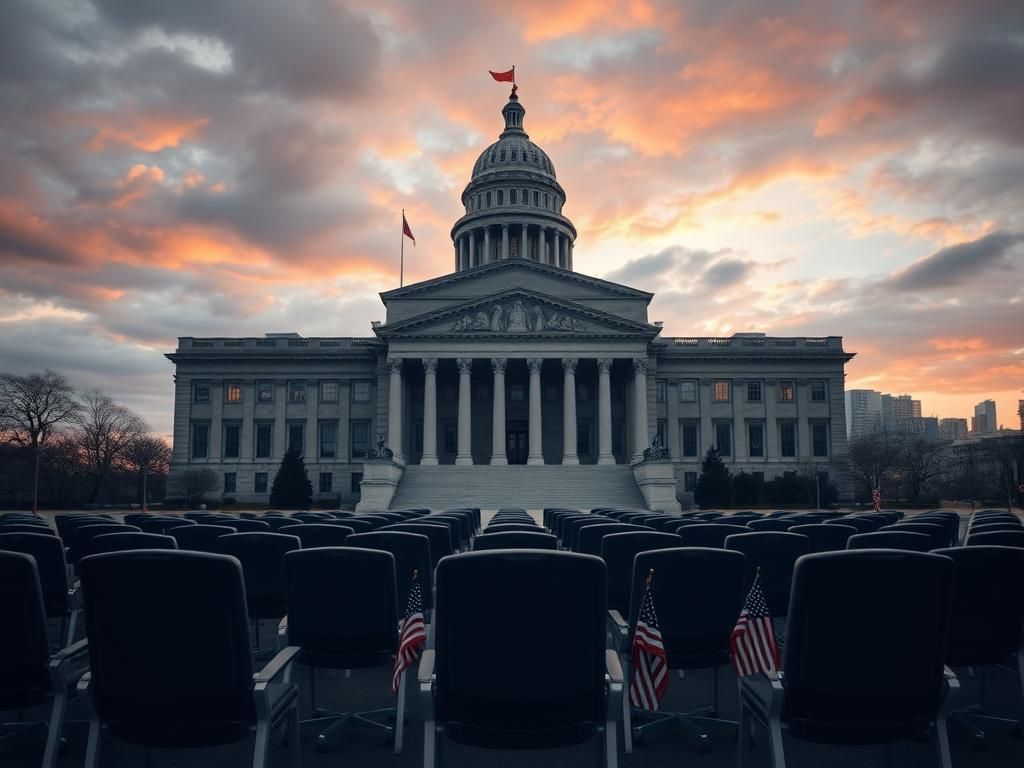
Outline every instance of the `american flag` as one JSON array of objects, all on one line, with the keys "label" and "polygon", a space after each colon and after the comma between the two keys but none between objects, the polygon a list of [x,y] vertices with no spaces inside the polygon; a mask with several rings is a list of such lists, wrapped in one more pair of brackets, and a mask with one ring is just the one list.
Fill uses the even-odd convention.
[{"label": "american flag", "polygon": [[747,676],[758,672],[769,673],[778,671],[780,663],[772,622],[760,581],[759,571],[747,596],[739,617],[730,637],[731,656],[738,676]]},{"label": "american flag", "polygon": [[879,512],[881,508],[881,494],[879,488],[872,489],[872,496],[873,508],[875,512]]},{"label": "american flag", "polygon": [[412,585],[409,593],[405,615],[401,625],[399,649],[396,656],[392,682],[393,693],[397,694],[403,672],[418,660],[422,649],[426,641],[426,636],[421,587],[418,578],[418,572],[414,570],[412,578]]},{"label": "american flag", "polygon": [[633,656],[633,676],[630,684],[629,695],[632,706],[646,710],[657,710],[668,686],[668,668],[666,655],[651,592],[651,575],[649,573],[632,644]]}]

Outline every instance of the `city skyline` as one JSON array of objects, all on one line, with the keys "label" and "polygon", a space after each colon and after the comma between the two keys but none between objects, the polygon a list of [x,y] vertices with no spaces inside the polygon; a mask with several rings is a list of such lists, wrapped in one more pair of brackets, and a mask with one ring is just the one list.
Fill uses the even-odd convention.
[{"label": "city skyline", "polygon": [[939,4],[911,2],[854,13],[844,4],[587,2],[459,6],[458,25],[439,7],[399,2],[289,3],[152,4],[15,0],[0,38],[0,370],[21,374],[53,367],[79,389],[98,387],[143,415],[158,432],[170,433],[173,381],[164,353],[176,348],[176,336],[371,335],[370,321],[383,319],[377,293],[397,286],[402,207],[418,241],[404,253],[406,283],[450,273],[454,256],[449,232],[472,161],[497,135],[494,117],[509,92],[486,73],[515,65],[531,136],[552,153],[578,234],[575,270],[657,293],[650,314],[671,335],[840,335],[856,356],[847,367],[847,388],[914,394],[929,415],[970,419],[975,404],[991,398],[1005,427],[1015,427],[1024,371],[1019,319],[1024,298],[1024,215],[1019,180],[1024,169],[1024,87],[1014,73],[1024,68],[1024,12],[1018,3]]}]

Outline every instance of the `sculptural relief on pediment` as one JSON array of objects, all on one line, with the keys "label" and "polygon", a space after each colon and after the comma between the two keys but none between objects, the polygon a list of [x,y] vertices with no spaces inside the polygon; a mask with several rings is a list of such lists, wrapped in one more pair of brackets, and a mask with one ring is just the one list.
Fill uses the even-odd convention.
[{"label": "sculptural relief on pediment", "polygon": [[465,313],[457,318],[452,325],[452,330],[457,332],[484,331],[503,333],[539,333],[547,331],[566,331],[579,332],[588,330],[586,323],[567,313],[556,310],[548,311],[540,304],[516,300],[509,303],[496,303],[489,309],[481,308],[475,311]]}]

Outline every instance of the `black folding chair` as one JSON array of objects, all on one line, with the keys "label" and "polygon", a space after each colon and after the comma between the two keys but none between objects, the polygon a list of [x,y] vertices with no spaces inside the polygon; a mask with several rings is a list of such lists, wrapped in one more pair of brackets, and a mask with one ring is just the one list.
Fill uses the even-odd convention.
[{"label": "black folding chair", "polygon": [[805,536],[808,540],[807,554],[811,554],[821,552],[846,550],[850,536],[858,535],[858,529],[851,526],[831,525],[826,525],[822,523],[811,523],[807,524],[795,525],[789,528],[788,532]]},{"label": "black folding chair", "polygon": [[178,549],[213,553],[220,552],[217,541],[220,537],[237,532],[233,527],[201,524],[199,525],[172,529],[169,535],[177,542]]},{"label": "black folding chair", "polygon": [[[596,737],[603,740],[604,766],[617,767],[616,723],[624,679],[614,650],[605,650],[605,566],[599,558],[571,553],[530,550],[474,552],[443,559],[436,572],[437,600],[434,628],[435,649],[424,650],[419,669],[420,693],[424,715],[424,768],[440,765],[442,739],[484,748],[541,749],[579,744]],[[551,638],[566,652],[552,652]],[[525,625],[540,630],[523,633]]]},{"label": "black folding chair", "polygon": [[23,553],[34,558],[42,592],[46,618],[59,620],[59,640],[55,647],[69,646],[74,642],[80,610],[77,589],[69,579],[64,546],[60,538],[48,534],[28,533],[0,533],[0,550]]},{"label": "black folding chair", "polygon": [[933,724],[941,768],[951,768],[946,723],[948,695],[959,687],[954,673],[944,670],[953,583],[953,561],[940,555],[890,550],[859,550],[806,555],[798,561],[794,573],[787,639],[782,659],[782,675],[755,673],[740,678],[740,718],[737,764],[742,768],[749,762],[751,726],[755,720],[768,729],[772,768],[784,768],[783,730],[798,739],[825,744],[886,744],[921,735]]},{"label": "black folding chair", "polygon": [[633,532],[652,532],[653,529],[643,526],[634,524],[613,522],[603,522],[595,524],[587,525],[577,529],[575,541],[573,543],[573,550],[585,554],[600,556],[603,538],[609,534]]},{"label": "black folding chair", "polygon": [[424,609],[430,612],[433,608],[433,572],[429,538],[421,534],[384,530],[379,530],[367,533],[357,534],[349,538],[347,546],[378,550],[389,552],[394,557],[396,577],[397,603],[399,610],[404,612],[408,601],[414,573],[419,582]]},{"label": "black folding chair", "polygon": [[628,612],[631,591],[634,559],[639,552],[680,547],[679,535],[651,531],[642,532],[611,533],[602,538],[601,557],[605,563],[607,571],[607,583],[608,607],[622,612]]},{"label": "black folding chair", "polygon": [[965,544],[967,546],[1006,546],[1018,548],[1024,548],[1024,531],[996,531],[998,532],[975,533],[970,533],[967,537]]},{"label": "black folding chair", "polygon": [[347,540],[354,532],[352,528],[344,526],[329,525],[316,523],[307,523],[277,528],[275,532],[298,537],[304,549],[329,546],[345,546]]},{"label": "black folding chair", "polygon": [[920,533],[892,529],[854,535],[849,538],[847,549],[895,549],[920,552],[928,552],[934,548],[932,538]]},{"label": "black folding chair", "polygon": [[683,546],[694,547],[724,548],[726,538],[732,535],[749,533],[750,529],[745,526],[714,523],[704,523],[697,525],[688,525],[684,527],[677,527],[676,532],[680,538]]},{"label": "black folding chair", "polygon": [[727,537],[724,548],[742,552],[746,557],[745,589],[749,590],[760,570],[762,588],[768,608],[773,618],[782,619],[788,614],[793,568],[798,558],[806,553],[809,541],[801,535],[787,532],[754,532]]},{"label": "black folding chair", "polygon": [[79,692],[88,696],[92,709],[85,763],[86,768],[99,768],[102,729],[115,738],[147,747],[182,748],[206,747],[237,742],[255,733],[253,768],[267,767],[272,732],[286,725],[292,766],[299,766],[298,694],[294,685],[276,683],[300,649],[288,647],[280,652],[255,676],[242,569],[235,558],[214,554],[168,550],[137,550],[90,556],[80,562],[89,642],[90,673],[79,684]]},{"label": "black folding chair", "polygon": [[104,553],[140,549],[177,549],[176,541],[172,536],[159,534],[132,532],[114,533],[98,536],[91,540],[89,548],[89,554],[100,554]]}]

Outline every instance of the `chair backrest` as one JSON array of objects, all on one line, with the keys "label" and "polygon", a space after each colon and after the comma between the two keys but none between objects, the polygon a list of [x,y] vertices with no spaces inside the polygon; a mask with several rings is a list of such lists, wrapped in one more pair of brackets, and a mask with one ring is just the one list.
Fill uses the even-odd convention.
[{"label": "chair backrest", "polygon": [[271,527],[267,522],[259,520],[252,520],[236,517],[227,524],[236,529],[237,533],[260,532],[271,532]]},{"label": "chair backrest", "polygon": [[[952,666],[977,666],[1004,663],[1020,651],[1024,640],[1024,602],[1017,591],[1024,582],[1024,549],[998,546],[972,546],[940,549],[932,552],[952,558],[955,565],[949,640],[946,663]],[[1013,586],[1010,593],[993,585]]]},{"label": "chair backrest", "polygon": [[299,537],[303,549],[331,546],[344,546],[349,536],[356,532],[349,527],[316,523],[307,523],[280,527],[274,532]]},{"label": "chair backrest", "polygon": [[605,562],[608,582],[608,607],[624,613],[628,612],[633,570],[634,557],[640,552],[659,549],[666,549],[680,546],[680,539],[678,535],[659,532],[637,532],[613,533],[602,537],[601,559]]},{"label": "chair backrest", "polygon": [[899,523],[894,525],[884,526],[878,531],[896,531],[909,532],[923,534],[929,537],[932,544],[932,548],[940,548],[949,546],[951,543],[948,530],[944,526],[936,524],[918,523]]},{"label": "chair backrest", "polygon": [[802,525],[795,525],[789,528],[788,532],[806,536],[808,540],[807,554],[830,551],[837,551],[846,549],[850,537],[857,534],[858,530],[852,526],[828,525],[821,523],[814,523]]},{"label": "chair backrest", "polygon": [[[515,748],[549,747],[577,743],[593,738],[594,726],[605,718],[605,565],[599,558],[571,553],[530,550],[504,550],[469,553],[443,559],[436,572],[437,598],[434,626],[436,657],[435,712],[453,741],[483,746]],[[552,638],[557,638],[557,646],[572,652],[553,652]]]},{"label": "chair backrest", "polygon": [[99,524],[79,527],[73,532],[70,550],[70,559],[76,566],[82,558],[92,553],[92,541],[98,536],[113,533],[142,532],[137,526],[132,526],[111,523],[109,524]]},{"label": "chair backrest", "polygon": [[194,525],[198,523],[194,520],[185,518],[155,516],[151,515],[134,516],[132,521],[127,520],[127,515],[125,522],[136,526],[144,532],[161,534],[170,528],[186,525]]},{"label": "chair backrest", "polygon": [[933,539],[929,536],[919,533],[895,530],[881,530],[877,532],[857,534],[849,538],[847,549],[876,549],[883,548],[922,552],[927,552],[934,548]]},{"label": "chair backrest", "polygon": [[940,704],[954,574],[952,560],[941,555],[891,550],[859,550],[815,554],[800,558],[795,569],[783,661],[787,687],[782,716],[796,736],[825,742],[875,743],[909,737],[922,732],[935,717]]},{"label": "chair backrest", "polygon": [[965,544],[967,546],[992,546],[990,545],[1024,548],[1024,531],[994,531],[996,532],[974,533],[970,533],[967,538]]},{"label": "chair backrest", "polygon": [[397,600],[394,557],[387,551],[349,547],[330,547],[293,551],[284,556],[289,643],[303,648],[300,660],[310,666],[346,669],[374,666],[389,662],[397,649],[399,612]]},{"label": "chair backrest", "polygon": [[786,532],[764,532],[747,533],[730,536],[726,539],[725,548],[742,552],[746,557],[745,589],[750,589],[760,568],[761,586],[772,618],[784,617],[788,610],[794,564],[798,558],[806,553],[809,543],[802,535]]},{"label": "chair backrest", "polygon": [[175,539],[168,535],[139,532],[126,532],[124,533],[114,533],[98,536],[91,540],[89,547],[90,554],[95,554],[140,549],[178,549]]},{"label": "chair backrest", "polygon": [[233,527],[203,524],[172,529],[169,535],[176,540],[179,549],[185,550],[216,553],[220,551],[216,543],[219,538],[226,535],[237,533]]},{"label": "chair backrest", "polygon": [[114,735],[141,744],[168,746],[191,742],[210,743],[228,742],[244,736],[255,719],[252,694],[253,663],[241,566],[235,558],[205,553],[164,550],[137,550],[89,556],[80,563],[88,634],[93,706]]},{"label": "chair backrest", "polygon": [[460,547],[464,547],[468,546],[470,539],[470,526],[468,517],[454,514],[433,514],[420,519],[424,522],[437,523],[439,522],[450,526],[452,534],[453,545]]},{"label": "chair backrest", "polygon": [[8,551],[26,554],[34,558],[47,616],[52,618],[65,615],[71,608],[67,567],[63,542],[57,537],[48,534],[32,533],[12,533],[0,532],[0,551]]},{"label": "chair backrest", "polygon": [[760,531],[783,532],[787,531],[794,524],[778,518],[762,518],[760,519],[750,519],[746,524],[751,531]]},{"label": "chair backrest", "polygon": [[717,523],[703,523],[696,525],[688,525],[684,527],[677,527],[676,532],[681,538],[682,546],[724,548],[725,540],[728,536],[738,534],[751,532],[745,526],[721,524]]},{"label": "chair backrest", "polygon": [[620,533],[635,532],[651,532],[652,529],[639,525],[615,522],[603,522],[595,525],[589,525],[579,528],[576,534],[576,540],[574,550],[584,554],[589,554],[597,556],[601,556],[603,536]]},{"label": "chair backrest", "polygon": [[509,532],[485,533],[475,537],[472,547],[473,551],[479,551],[501,549],[528,549],[557,550],[558,544],[556,537],[551,534],[541,532],[509,531]]},{"label": "chair backrest", "polygon": [[0,527],[0,534],[23,533],[50,535],[57,537],[56,531],[45,525],[32,523],[22,524],[9,523]]},{"label": "chair backrest", "polygon": [[1022,531],[1024,529],[1019,522],[1007,521],[987,523],[981,523],[970,526],[969,530],[970,534],[991,532],[1008,530],[1009,531]]},{"label": "chair backrest", "polygon": [[389,530],[400,531],[425,535],[430,541],[430,547],[432,567],[436,568],[439,561],[444,557],[451,555],[453,551],[451,527],[442,524],[418,523],[403,523],[386,526],[383,530]]},{"label": "chair backrest", "polygon": [[35,703],[32,699],[33,692],[49,690],[47,667],[49,653],[46,614],[39,576],[33,556],[28,553],[0,550],[0,613],[3,617],[4,628],[0,635],[0,700],[5,708],[23,708]]},{"label": "chair backrest", "polygon": [[485,533],[496,533],[512,531],[543,532],[543,529],[533,523],[515,522],[501,522],[497,523],[491,522],[485,529]]},{"label": "chair backrest", "polygon": [[688,547],[643,552],[635,556],[629,613],[630,637],[635,630],[647,577],[651,575],[652,596],[669,666],[673,669],[698,669],[728,663],[731,635],[744,601],[744,554],[722,549]]},{"label": "chair backrest", "polygon": [[286,614],[286,601],[284,579],[284,558],[287,553],[301,548],[301,542],[297,537],[279,533],[261,532],[227,534],[219,538],[215,545],[221,553],[236,557],[242,565],[249,614],[256,618],[279,618]]},{"label": "chair backrest", "polygon": [[397,597],[399,610],[404,612],[413,580],[413,575],[415,571],[420,585],[424,609],[433,609],[433,570],[429,539],[423,534],[395,531],[381,530],[355,535],[349,538],[347,546],[385,551],[392,554],[395,568]]},{"label": "chair backrest", "polygon": [[268,525],[272,531],[277,531],[282,528],[291,526],[296,527],[303,524],[303,520],[293,517],[273,515],[265,515],[259,519]]},{"label": "chair backrest", "polygon": [[824,524],[833,525],[843,525],[856,528],[859,533],[865,533],[877,531],[883,525],[884,521],[860,516],[851,515],[843,517],[827,519]]}]

